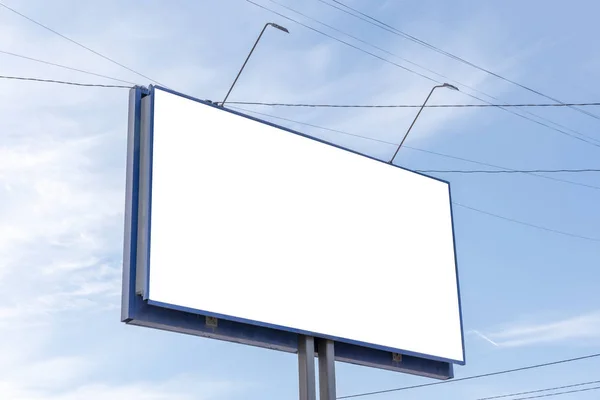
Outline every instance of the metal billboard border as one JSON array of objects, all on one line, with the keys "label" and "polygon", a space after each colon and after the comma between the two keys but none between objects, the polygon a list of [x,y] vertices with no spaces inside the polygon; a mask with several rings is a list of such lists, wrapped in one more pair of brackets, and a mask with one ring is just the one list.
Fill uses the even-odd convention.
[{"label": "metal billboard border", "polygon": [[[138,253],[139,226],[148,215],[149,210],[144,210],[144,215],[140,219],[140,190],[144,182],[140,181],[142,154],[144,141],[152,138],[142,138],[142,125],[152,123],[153,111],[153,94],[155,88],[259,122],[378,161],[382,161],[284,127],[218,106],[165,88],[152,86],[148,89],[137,85],[129,91],[129,111],[127,149],[126,195],[123,268],[122,306],[121,321],[129,324],[227,341],[293,353],[299,352],[299,338],[312,333],[292,330],[288,328],[268,326],[258,323],[250,323],[234,318],[224,319],[214,314],[151,302],[143,296],[147,291],[147,267],[139,271],[140,258],[147,255]],[[358,365],[371,367],[439,379],[453,379],[453,364],[465,365],[465,361],[446,360],[431,356],[404,351],[397,353],[384,349],[378,349],[358,343],[317,335],[323,339],[333,339],[335,343],[335,360]],[[464,336],[460,295],[460,286],[458,286],[458,297],[463,356],[464,360]],[[454,248],[457,283],[459,283],[456,259],[456,244],[453,243]],[[447,183],[441,179],[418,173],[418,174]],[[450,206],[452,230],[454,235],[454,224]],[[151,131],[151,126],[145,130]]]}]

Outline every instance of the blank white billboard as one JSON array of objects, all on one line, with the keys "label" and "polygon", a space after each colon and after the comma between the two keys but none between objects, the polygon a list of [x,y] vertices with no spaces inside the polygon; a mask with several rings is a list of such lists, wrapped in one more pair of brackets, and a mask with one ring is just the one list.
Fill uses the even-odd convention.
[{"label": "blank white billboard", "polygon": [[448,184],[209,105],[155,88],[152,130],[150,239],[145,297],[153,304],[352,343],[374,348],[460,363],[464,362],[463,342],[449,190]]}]

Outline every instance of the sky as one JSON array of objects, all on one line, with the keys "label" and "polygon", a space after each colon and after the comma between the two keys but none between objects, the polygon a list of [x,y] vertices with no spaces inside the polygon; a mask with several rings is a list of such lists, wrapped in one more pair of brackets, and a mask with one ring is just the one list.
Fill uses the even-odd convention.
[{"label": "sky", "polygon": [[[96,88],[0,79],[0,398],[9,400],[128,399],[297,399],[297,359],[291,354],[121,324],[120,311],[128,89]],[[6,5],[150,78],[139,76],[0,7],[0,50],[124,80],[120,82],[0,53],[0,75],[120,85],[159,83],[200,99],[222,100],[261,28],[268,21],[288,27],[289,36],[273,29],[266,32],[230,97],[229,101],[359,104],[421,104],[434,83],[242,0],[161,2],[1,0]],[[455,205],[454,216],[467,363],[455,368],[456,378],[595,353],[600,347],[600,243],[527,226]],[[600,54],[595,51],[600,5],[592,1],[468,2],[355,0],[348,4],[471,62],[565,102],[594,102],[600,87]],[[487,167],[430,153],[439,153],[515,169],[600,168],[599,148],[497,108],[424,109],[395,162],[410,169],[481,169]],[[450,180],[453,200],[462,205],[553,230],[600,240],[600,176],[596,173],[551,175],[580,185],[523,174],[438,174],[433,175]],[[462,91],[436,90],[430,103],[476,103],[468,86],[507,103],[545,102],[549,100],[342,13],[316,0],[278,2],[383,49],[386,53],[311,21],[269,0],[255,2],[439,81],[445,80],[404,60],[408,60],[446,77]],[[245,109],[301,122],[264,118],[383,160],[392,156],[395,146],[300,123],[398,143],[415,115],[416,109],[304,109],[245,105]],[[598,380],[599,358],[523,372],[369,397],[375,399],[470,399]],[[425,378],[337,363],[338,396],[431,382]],[[568,108],[522,109],[597,139],[600,121]],[[564,396],[579,399],[596,399],[598,391]],[[598,107],[587,107],[590,112],[600,115]]]}]

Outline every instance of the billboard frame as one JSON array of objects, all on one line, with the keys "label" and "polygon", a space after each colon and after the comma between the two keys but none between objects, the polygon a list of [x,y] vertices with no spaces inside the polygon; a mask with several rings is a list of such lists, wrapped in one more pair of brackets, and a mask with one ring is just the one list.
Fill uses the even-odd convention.
[{"label": "billboard frame", "polygon": [[[313,140],[380,162],[385,162],[357,152],[260,119],[256,118],[159,86],[142,87],[136,86],[129,92],[129,113],[127,147],[127,167],[122,302],[121,320],[125,323],[245,344],[294,353],[299,351],[299,336],[311,335],[311,333],[258,323],[250,324],[243,320],[229,317],[225,320],[219,315],[153,302],[146,298],[148,279],[147,252],[139,252],[141,242],[149,249],[148,237],[140,237],[140,233],[149,234],[148,222],[151,204],[148,200],[151,176],[142,177],[143,162],[150,163],[152,152],[153,95],[155,88],[227,112],[246,118]],[[464,365],[464,335],[456,250],[452,206],[450,212],[453,236],[454,258],[456,271],[463,361],[441,359],[437,357],[405,351],[397,353],[371,345],[367,347],[363,344],[321,335],[317,338],[335,340],[335,359],[339,361],[440,379],[449,379],[453,377],[453,363]],[[449,182],[409,170],[408,171],[446,183],[450,193]],[[392,165],[397,168],[407,169]]]}]

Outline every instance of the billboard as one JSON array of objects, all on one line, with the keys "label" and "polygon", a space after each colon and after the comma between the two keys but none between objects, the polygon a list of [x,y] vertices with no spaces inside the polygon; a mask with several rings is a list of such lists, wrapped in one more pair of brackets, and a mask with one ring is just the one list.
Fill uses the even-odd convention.
[{"label": "billboard", "polygon": [[[451,363],[464,364],[464,350],[449,183],[409,171],[251,117],[159,87],[151,87],[145,95],[140,88],[132,89],[130,115],[123,307],[124,322],[295,352],[298,333],[336,341],[336,359],[443,378],[452,377]],[[391,353],[403,355],[392,360]]]}]

